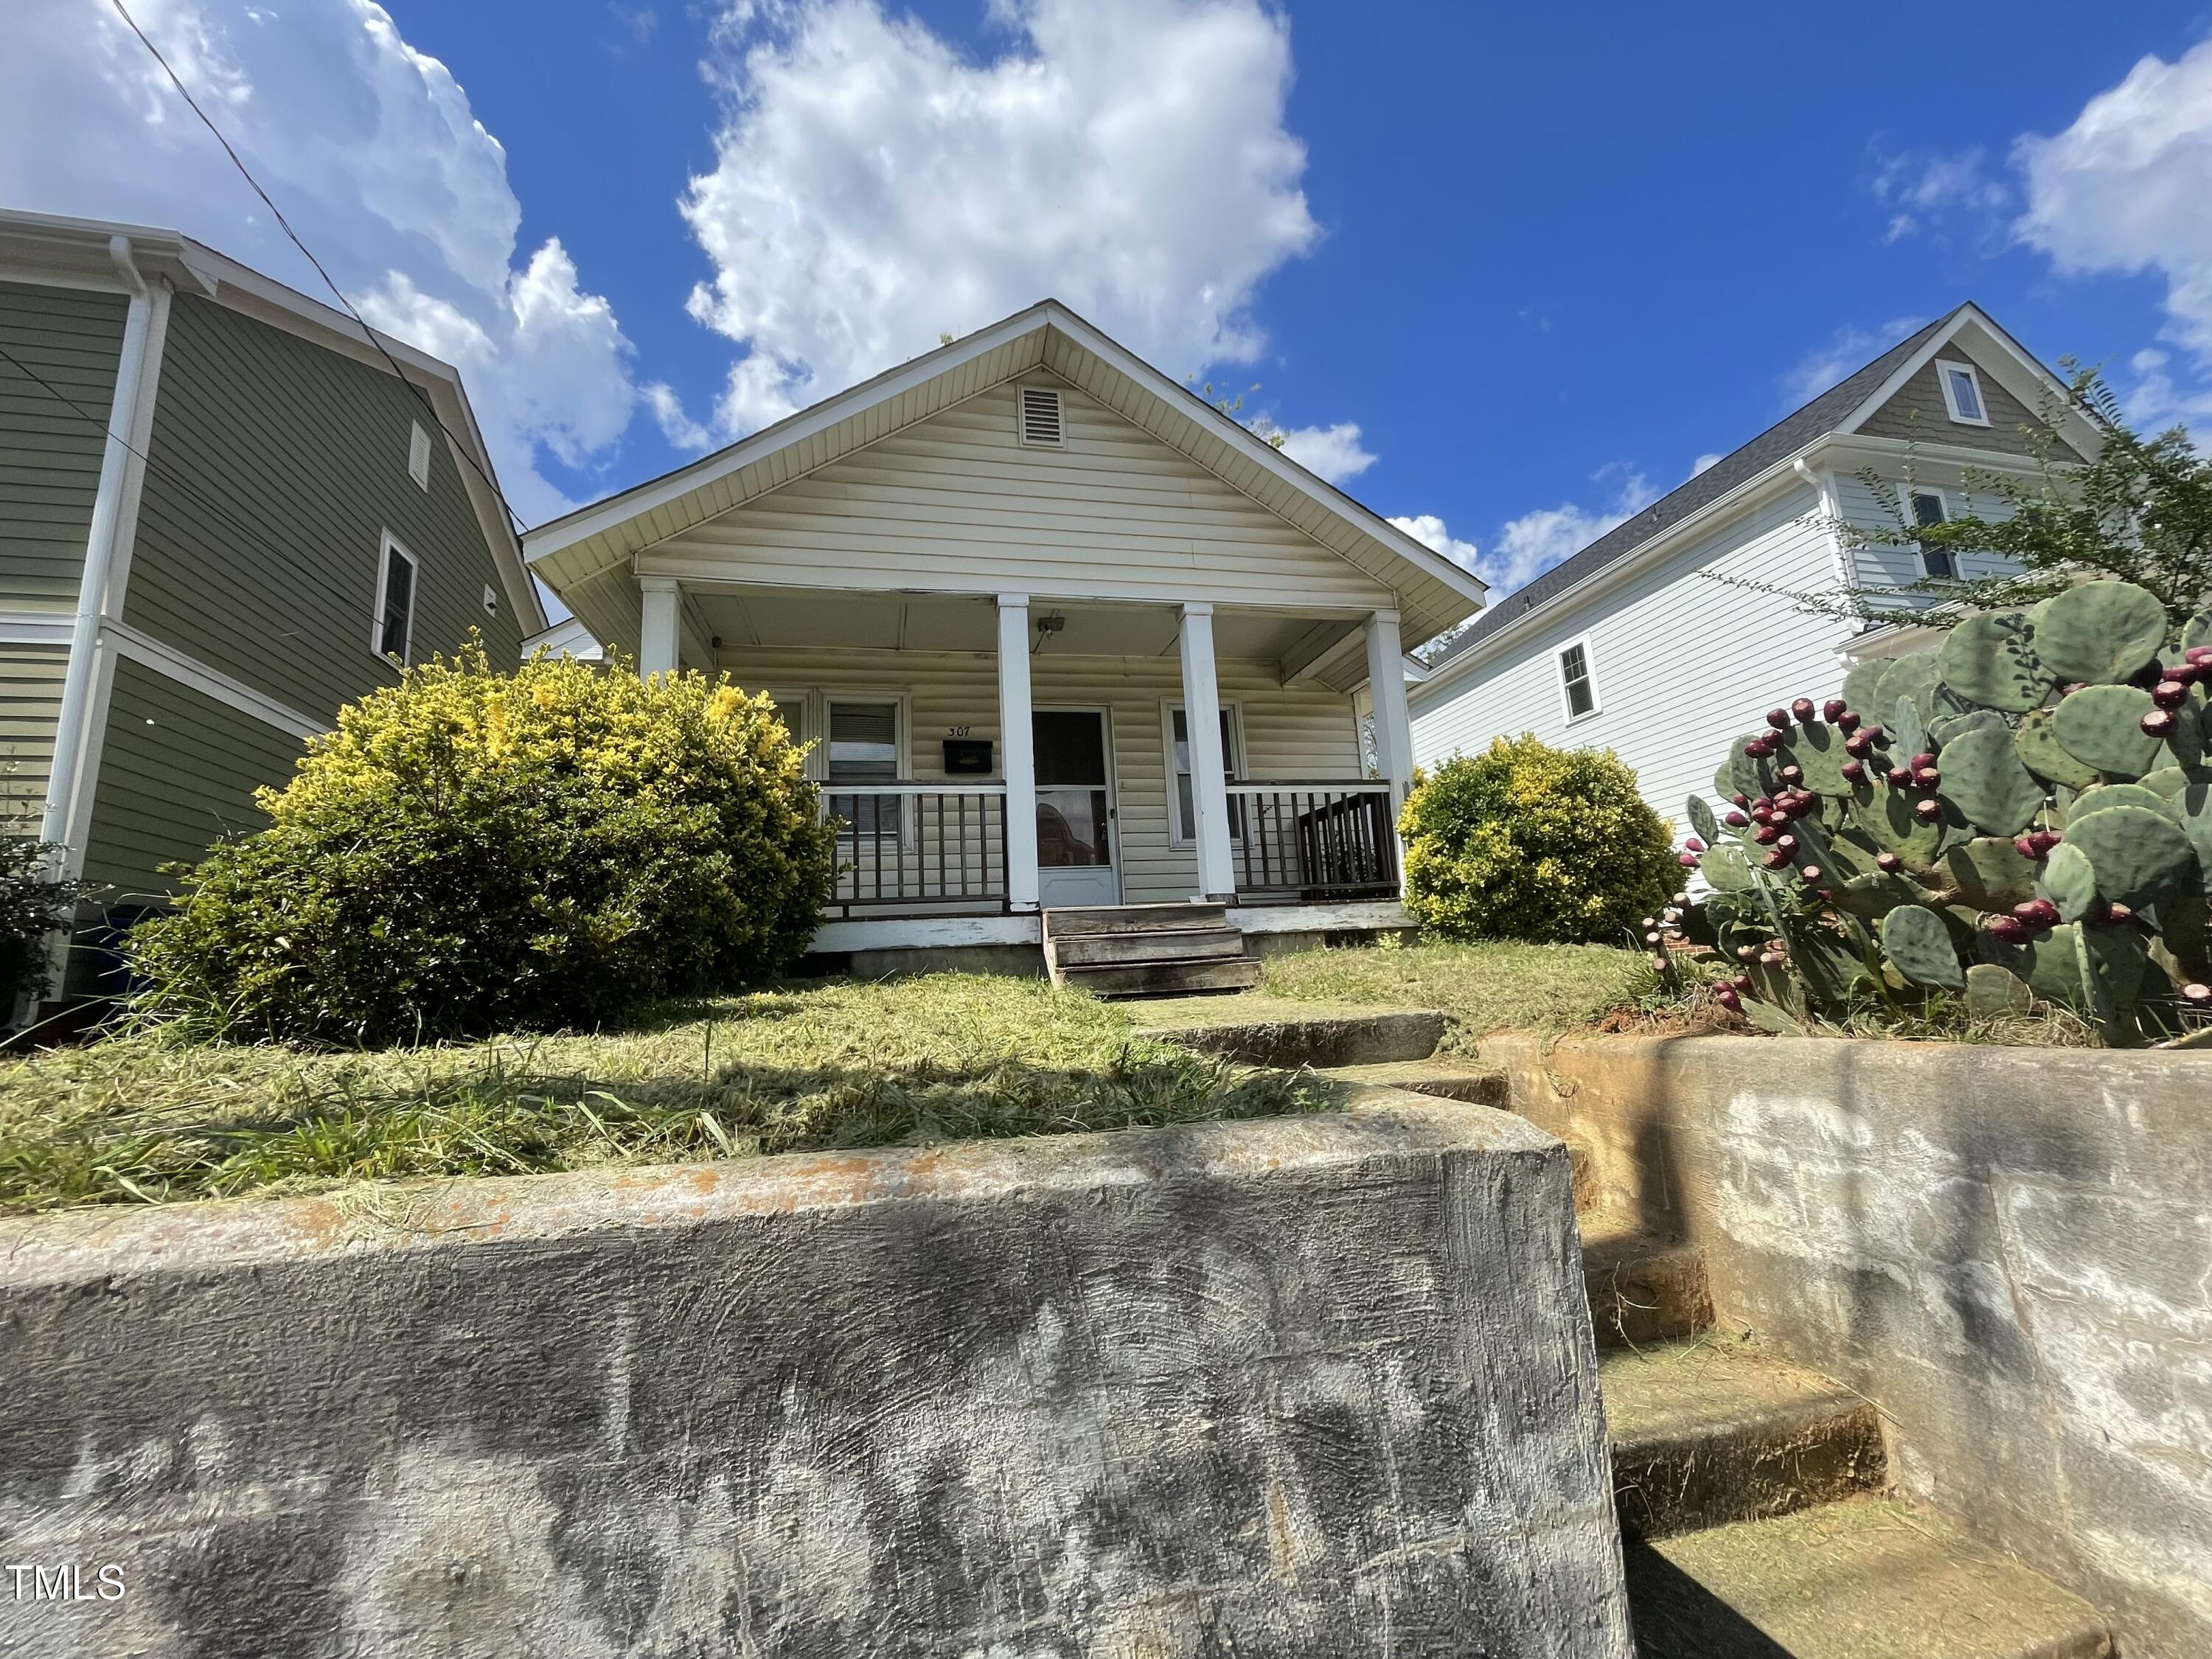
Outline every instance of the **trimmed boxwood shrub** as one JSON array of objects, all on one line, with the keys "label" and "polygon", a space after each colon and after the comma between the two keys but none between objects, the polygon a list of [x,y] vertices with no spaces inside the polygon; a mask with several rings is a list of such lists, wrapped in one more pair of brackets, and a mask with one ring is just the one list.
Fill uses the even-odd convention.
[{"label": "trimmed boxwood shrub", "polygon": [[1403,812],[1408,907],[1425,932],[1445,939],[1508,939],[1547,942],[1632,944],[1640,939],[1639,920],[1661,908],[1679,872],[1671,842],[1671,827],[1640,798],[1634,773],[1611,751],[1556,749],[1527,734],[1517,739],[1498,738],[1479,757],[1457,756],[1417,778]]},{"label": "trimmed boxwood shrub", "polygon": [[407,669],[400,684],[342,710],[337,731],[313,740],[289,787],[259,793],[269,828],[222,844],[184,878],[177,908],[135,929],[131,950],[151,1012],[198,1020],[234,1037],[373,1045],[480,1036],[502,1030],[597,1028],[669,998],[719,992],[788,968],[814,933],[833,873],[834,830],[817,822],[817,793],[769,701],[696,673],[653,678],[541,655],[514,672],[495,672],[475,643],[456,658]]}]

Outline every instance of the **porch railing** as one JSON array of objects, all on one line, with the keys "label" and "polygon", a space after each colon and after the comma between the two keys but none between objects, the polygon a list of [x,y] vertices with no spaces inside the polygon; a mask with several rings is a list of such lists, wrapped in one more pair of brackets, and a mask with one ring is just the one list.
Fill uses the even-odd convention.
[{"label": "porch railing", "polygon": [[842,916],[915,909],[988,914],[1005,909],[1008,893],[1006,829],[1006,790],[1003,782],[945,784],[901,781],[873,785],[824,784],[821,796],[823,816],[838,822],[837,867],[829,911]]},{"label": "porch railing", "polygon": [[1394,897],[1398,890],[1397,848],[1387,782],[1359,781],[1233,781],[1228,783],[1239,901],[1249,902],[1292,902]]}]

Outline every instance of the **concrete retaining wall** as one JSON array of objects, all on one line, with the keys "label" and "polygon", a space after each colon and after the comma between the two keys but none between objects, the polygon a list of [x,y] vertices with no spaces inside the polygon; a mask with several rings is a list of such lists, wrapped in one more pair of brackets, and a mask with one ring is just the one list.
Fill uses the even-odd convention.
[{"label": "concrete retaining wall", "polygon": [[1482,1054],[1508,1071],[1516,1109],[1591,1148],[1598,1182],[1705,1248],[1716,1304],[1783,1352],[1850,1382],[1881,1404],[1894,1439],[1893,1465],[1905,1488],[2098,1603],[2115,1622],[2130,1659],[2197,1659],[2212,1651],[2212,1057],[1832,1041],[1703,1037],[1667,1040],[1596,1039],[1546,1048],[1527,1038],[1492,1039]]},{"label": "concrete retaining wall", "polygon": [[[1564,1148],[1523,1121],[1477,1107],[1412,1102],[1346,1115],[666,1170],[452,1183],[375,1195],[53,1217],[0,1228],[0,1535],[6,1559],[56,1575],[0,1583],[0,1655],[739,1656],[794,1659],[1482,1654],[1626,1659],[1630,1644]],[[100,1599],[111,1564],[125,1593]]]}]

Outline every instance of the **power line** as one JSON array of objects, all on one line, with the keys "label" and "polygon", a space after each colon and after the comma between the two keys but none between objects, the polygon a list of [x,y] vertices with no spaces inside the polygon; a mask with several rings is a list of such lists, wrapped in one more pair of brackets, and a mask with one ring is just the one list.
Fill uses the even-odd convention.
[{"label": "power line", "polygon": [[447,436],[461,456],[494,492],[518,537],[525,526],[491,473],[474,459],[471,445],[445,425],[422,389],[414,382],[305,243],[219,128],[194,98],[171,65],[133,18],[122,0],[111,0],[111,4],[157,63],[185,103],[205,126],[286,234],[404,385],[412,391],[432,422]]}]

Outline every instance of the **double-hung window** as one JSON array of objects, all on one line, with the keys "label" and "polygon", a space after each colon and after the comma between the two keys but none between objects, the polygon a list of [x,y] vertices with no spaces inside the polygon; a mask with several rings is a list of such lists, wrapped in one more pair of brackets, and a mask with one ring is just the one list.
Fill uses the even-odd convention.
[{"label": "double-hung window", "polygon": [[[840,786],[878,786],[897,782],[901,775],[901,708],[895,699],[831,698],[827,704],[826,794],[840,796]],[[895,795],[860,793],[837,798],[832,809],[851,823],[854,834],[900,833],[899,799]]]},{"label": "double-hung window", "polygon": [[412,623],[420,573],[416,560],[387,532],[381,541],[377,596],[372,618],[371,649],[377,656],[408,664],[412,640]]},{"label": "double-hung window", "polygon": [[[1176,796],[1175,844],[1186,846],[1195,840],[1195,811],[1188,720],[1183,706],[1176,703],[1169,708],[1170,767],[1174,779]],[[1218,708],[1224,775],[1232,781],[1241,774],[1237,710],[1231,705]],[[1231,840],[1241,839],[1242,827],[1241,801],[1232,796],[1228,805]]]},{"label": "double-hung window", "polygon": [[[1942,492],[1917,488],[1911,493],[1911,508],[1914,527],[1923,528],[1942,525],[1948,521],[1946,502]],[[1949,549],[1922,543],[1917,544],[1923,572],[1929,577],[1948,580],[1957,579],[1956,560]]]},{"label": "double-hung window", "polygon": [[1565,719],[1571,723],[1596,714],[1599,708],[1588,640],[1578,640],[1558,653],[1558,663]]}]

